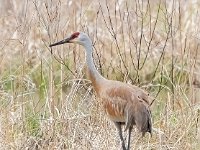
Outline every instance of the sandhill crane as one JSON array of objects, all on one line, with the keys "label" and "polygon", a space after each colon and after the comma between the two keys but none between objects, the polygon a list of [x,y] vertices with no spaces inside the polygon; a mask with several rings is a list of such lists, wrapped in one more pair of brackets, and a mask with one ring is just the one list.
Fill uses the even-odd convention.
[{"label": "sandhill crane", "polygon": [[131,149],[130,148],[130,144],[131,132],[134,124],[138,129],[138,130],[142,132],[142,137],[148,131],[151,135],[152,129],[151,116],[149,106],[149,94],[140,88],[136,86],[117,81],[105,79],[97,70],[94,64],[92,55],[93,49],[91,40],[86,33],[80,32],[76,32],[72,34],[72,35],[65,39],[56,43],[50,45],[50,47],[66,43],[76,43],[81,45],[85,47],[86,53],[86,60],[88,69],[89,77],[95,90],[98,97],[102,99],[103,106],[107,115],[114,123],[118,130],[120,139],[122,143],[122,150],[126,150],[125,141],[122,135],[122,130],[121,126],[125,124],[125,131],[128,130],[128,141],[127,150]]}]

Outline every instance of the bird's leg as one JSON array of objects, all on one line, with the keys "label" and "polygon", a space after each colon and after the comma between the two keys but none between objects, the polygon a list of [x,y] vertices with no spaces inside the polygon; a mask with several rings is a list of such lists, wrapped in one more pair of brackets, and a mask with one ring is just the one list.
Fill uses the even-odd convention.
[{"label": "bird's leg", "polygon": [[132,124],[129,128],[129,129],[128,133],[129,131],[128,136],[128,143],[127,150],[130,150],[130,144],[131,132],[133,128]]},{"label": "bird's leg", "polygon": [[122,134],[121,123],[119,122],[114,122],[118,130],[118,132],[120,137],[121,143],[122,141],[122,146],[123,150],[126,150],[125,144]]}]

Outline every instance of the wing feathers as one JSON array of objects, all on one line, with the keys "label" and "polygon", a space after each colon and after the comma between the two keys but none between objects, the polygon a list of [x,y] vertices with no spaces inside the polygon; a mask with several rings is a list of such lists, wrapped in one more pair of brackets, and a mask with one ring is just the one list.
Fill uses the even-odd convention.
[{"label": "wing feathers", "polygon": [[131,126],[136,125],[137,129],[141,131],[143,136],[144,136],[145,132],[147,132],[151,133],[152,127],[151,119],[151,115],[149,107],[148,94],[139,88],[134,86],[134,89],[129,86],[118,86],[107,89],[104,100],[104,106],[108,115],[113,121],[117,122],[124,122],[125,124],[125,130],[126,130]]}]

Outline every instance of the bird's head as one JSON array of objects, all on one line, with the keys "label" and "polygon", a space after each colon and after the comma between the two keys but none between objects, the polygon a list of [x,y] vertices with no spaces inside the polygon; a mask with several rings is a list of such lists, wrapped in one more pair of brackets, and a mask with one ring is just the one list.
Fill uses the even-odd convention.
[{"label": "bird's head", "polygon": [[52,47],[58,45],[64,44],[67,43],[76,43],[84,46],[88,45],[92,45],[92,43],[90,39],[86,33],[80,32],[74,32],[74,33],[70,35],[70,36],[60,41],[50,45],[48,46]]}]

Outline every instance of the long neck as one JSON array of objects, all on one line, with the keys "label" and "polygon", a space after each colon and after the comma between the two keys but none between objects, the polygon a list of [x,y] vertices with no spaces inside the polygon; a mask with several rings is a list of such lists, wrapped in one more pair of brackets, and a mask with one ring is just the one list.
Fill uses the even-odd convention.
[{"label": "long neck", "polygon": [[98,92],[98,91],[100,88],[101,83],[104,81],[105,81],[105,79],[97,70],[94,64],[92,53],[92,45],[88,45],[84,46],[86,50],[86,59],[89,75],[90,80],[91,80],[95,90],[96,90],[97,94]]}]

